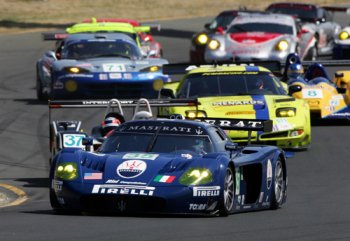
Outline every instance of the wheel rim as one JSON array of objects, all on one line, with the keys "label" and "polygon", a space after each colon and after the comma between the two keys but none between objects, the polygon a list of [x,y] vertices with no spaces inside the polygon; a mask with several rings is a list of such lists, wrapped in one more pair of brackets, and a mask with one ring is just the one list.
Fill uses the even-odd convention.
[{"label": "wheel rim", "polygon": [[232,171],[228,168],[226,172],[225,178],[224,189],[224,201],[225,209],[229,211],[232,209],[234,202],[234,180]]},{"label": "wheel rim", "polygon": [[275,173],[275,196],[277,203],[280,203],[282,201],[284,189],[284,177],[282,165],[280,161],[279,160],[276,164]]}]

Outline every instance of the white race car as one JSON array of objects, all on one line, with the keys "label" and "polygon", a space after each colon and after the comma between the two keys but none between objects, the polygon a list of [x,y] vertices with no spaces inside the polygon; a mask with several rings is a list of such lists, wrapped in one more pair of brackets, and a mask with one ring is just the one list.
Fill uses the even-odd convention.
[{"label": "white race car", "polygon": [[316,40],[313,32],[308,29],[300,28],[293,17],[287,15],[264,13],[254,13],[238,16],[233,20],[225,34],[215,34],[208,43],[205,52],[205,61],[209,63],[220,61],[240,61],[263,60],[270,60],[285,61],[287,55],[294,52],[299,54],[303,60],[306,59],[314,60],[317,54],[316,47]]}]

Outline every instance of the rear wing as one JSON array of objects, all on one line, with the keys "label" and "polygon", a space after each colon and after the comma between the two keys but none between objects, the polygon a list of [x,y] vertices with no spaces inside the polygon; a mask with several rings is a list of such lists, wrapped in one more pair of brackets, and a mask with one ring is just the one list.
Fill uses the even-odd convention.
[{"label": "rear wing", "polygon": [[154,30],[161,31],[161,24],[157,23],[140,23],[140,26],[143,27],[145,26],[150,28],[150,30]]},{"label": "rear wing", "polygon": [[196,68],[203,67],[207,67],[214,66],[212,67],[221,66],[241,66],[239,65],[246,66],[258,66],[263,67],[268,69],[272,72],[274,73],[276,72],[280,73],[282,66],[281,68],[281,63],[278,61],[250,61],[228,62],[224,61],[226,62],[218,62],[214,64],[204,64],[206,63],[200,64],[185,63],[169,64],[163,65],[162,69],[164,74],[172,75],[176,75],[185,74],[189,71]]},{"label": "rear wing", "polygon": [[44,32],[43,34],[42,32],[42,37],[44,41],[55,41],[62,40],[68,37],[70,35],[67,33],[62,33],[48,32]]},{"label": "rear wing", "polygon": [[[273,121],[271,120],[248,119],[244,119],[224,118],[210,118],[206,117],[204,118],[199,118],[191,119],[187,118],[188,120],[192,120],[204,122],[218,126],[222,129],[227,130],[249,131],[248,132],[248,144],[250,144],[251,140],[251,133],[254,131],[272,132],[273,128]],[[168,117],[171,119],[186,119],[181,115],[172,115]]]},{"label": "rear wing", "polygon": [[321,7],[328,11],[333,12],[346,12],[346,14],[350,14],[350,8],[346,7],[336,6],[323,6]]}]

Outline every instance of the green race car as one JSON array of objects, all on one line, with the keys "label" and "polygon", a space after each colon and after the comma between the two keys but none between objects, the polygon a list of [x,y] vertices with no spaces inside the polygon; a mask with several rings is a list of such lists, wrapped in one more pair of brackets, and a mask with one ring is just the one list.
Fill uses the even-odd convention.
[{"label": "green race car", "polygon": [[310,112],[307,103],[303,100],[293,98],[287,94],[285,83],[280,82],[274,74],[264,67],[252,66],[229,66],[207,65],[196,67],[192,66],[191,70],[178,82],[168,83],[161,92],[162,98],[176,98],[180,99],[189,98],[197,98],[198,102],[198,106],[188,107],[165,107],[159,108],[159,115],[167,116],[175,114],[179,114],[189,118],[226,118],[248,119],[255,120],[273,120],[273,133],[257,132],[249,133],[245,131],[229,131],[229,135],[232,140],[239,143],[243,143],[248,141],[250,134],[252,142],[276,145],[285,149],[307,149],[311,141],[311,135]]}]

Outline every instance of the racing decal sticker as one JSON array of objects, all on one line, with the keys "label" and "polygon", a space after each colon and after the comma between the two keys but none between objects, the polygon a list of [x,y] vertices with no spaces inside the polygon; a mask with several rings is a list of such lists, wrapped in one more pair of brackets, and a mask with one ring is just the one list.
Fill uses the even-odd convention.
[{"label": "racing decal sticker", "polygon": [[63,147],[67,148],[70,147],[85,149],[85,147],[82,142],[83,138],[87,136],[83,134],[79,134],[71,133],[69,134],[63,134]]},{"label": "racing decal sticker", "polygon": [[99,80],[108,80],[108,75],[106,74],[99,74]]},{"label": "racing decal sticker", "polygon": [[291,125],[286,118],[275,118],[275,124],[273,126],[273,131],[280,131],[289,130],[293,129],[292,123]]},{"label": "racing decal sticker", "polygon": [[193,187],[193,196],[196,197],[206,197],[215,196],[219,196],[220,192],[220,186],[205,186],[201,187],[197,186],[199,187]]},{"label": "racing decal sticker", "polygon": [[266,173],[267,177],[266,179],[267,181],[267,188],[269,189],[271,188],[272,180],[272,166],[271,161],[272,160],[268,159],[267,164],[267,175]]},{"label": "racing decal sticker", "polygon": [[141,175],[146,169],[147,168],[147,164],[143,161],[139,160],[127,160],[120,164],[117,168],[117,170],[116,170],[118,175],[124,178],[134,178]]},{"label": "racing decal sticker", "polygon": [[125,72],[126,70],[125,66],[124,64],[112,63],[106,63],[102,65],[103,71],[106,72]]},{"label": "racing decal sticker", "polygon": [[244,100],[226,101],[214,102],[213,101],[212,106],[230,106],[247,105],[259,105],[264,106],[265,104],[263,100],[258,100],[246,99],[248,100]]},{"label": "racing decal sticker", "polygon": [[121,79],[122,78],[122,74],[120,73],[111,73],[110,75],[109,73],[109,78],[112,79]]},{"label": "racing decal sticker", "polygon": [[205,210],[207,208],[207,204],[191,204],[190,202],[189,206],[189,210],[194,210],[192,211],[201,210]]},{"label": "racing decal sticker", "polygon": [[240,194],[240,178],[241,180],[239,168],[236,168],[235,179],[235,187],[236,185],[235,189],[235,193],[236,195]]},{"label": "racing decal sticker", "polygon": [[302,94],[303,98],[323,98],[323,96],[322,89],[318,89],[314,88],[316,89],[302,89]]},{"label": "racing decal sticker", "polygon": [[84,173],[84,180],[101,180],[103,175],[101,175],[103,174],[99,172],[97,173]]},{"label": "racing decal sticker", "polygon": [[52,188],[56,191],[62,191],[62,189],[63,181],[61,181],[53,179],[52,182],[51,187],[52,185]]},{"label": "racing decal sticker", "polygon": [[158,154],[141,153],[129,153],[125,154],[122,158],[123,159],[139,159],[154,160],[160,155]]},{"label": "racing decal sticker", "polygon": [[157,182],[167,183],[171,183],[175,180],[176,176],[159,175],[158,175],[154,178],[154,180],[152,181]]},{"label": "racing decal sticker", "polygon": [[122,75],[124,76],[123,77],[126,79],[132,79],[132,74],[130,73],[126,73]]},{"label": "racing decal sticker", "polygon": [[124,195],[122,194],[134,195],[153,196],[155,189],[155,187],[142,186],[130,185],[118,185],[108,184],[105,184],[101,185],[94,185],[92,189],[91,193],[96,194],[119,194]]}]

